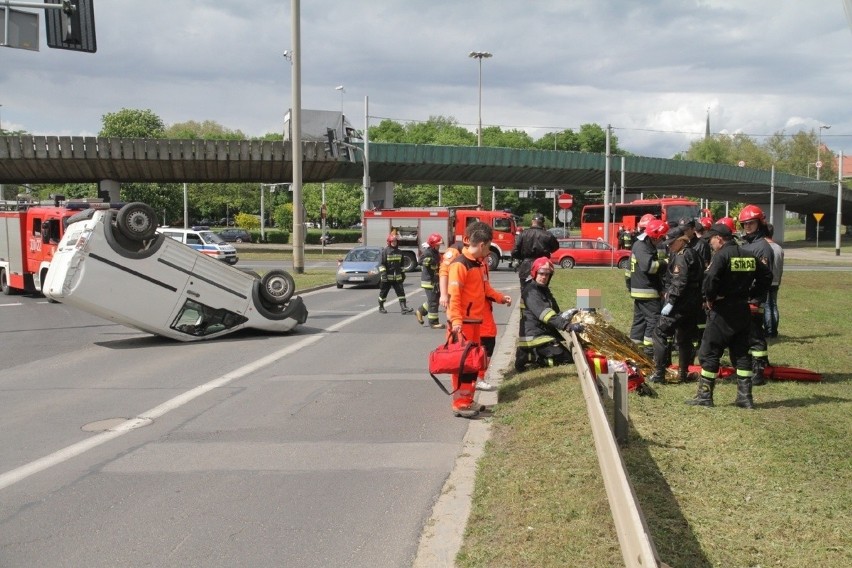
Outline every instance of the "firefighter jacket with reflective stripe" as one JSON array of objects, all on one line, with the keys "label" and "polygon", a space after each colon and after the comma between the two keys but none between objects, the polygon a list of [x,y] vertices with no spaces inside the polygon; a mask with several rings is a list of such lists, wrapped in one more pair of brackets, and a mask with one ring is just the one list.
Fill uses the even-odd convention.
[{"label": "firefighter jacket with reflective stripe", "polygon": [[484,312],[487,308],[487,302],[486,297],[503,297],[489,284],[485,265],[479,260],[471,258],[466,249],[449,265],[448,289],[449,297],[447,309],[447,317],[453,326],[460,325],[465,321],[481,323],[485,316]]},{"label": "firefighter jacket with reflective stripe", "polygon": [[765,298],[772,280],[772,274],[769,268],[764,264],[751,252],[731,241],[726,243],[712,255],[710,264],[705,273],[702,288],[703,297],[712,303],[746,303],[749,298],[756,297]]},{"label": "firefighter jacket with reflective stripe", "polygon": [[648,299],[659,298],[663,286],[662,279],[665,273],[666,262],[658,259],[658,252],[651,240],[644,233],[638,237],[631,250],[630,281],[630,296],[635,299]]},{"label": "firefighter jacket with reflective stripe", "polygon": [[436,248],[431,247],[427,247],[421,259],[421,287],[425,289],[433,289],[438,287],[441,256]]},{"label": "firefighter jacket with reflective stripe", "polygon": [[379,267],[380,276],[390,282],[402,282],[405,278],[403,268],[403,255],[398,247],[387,246],[382,250],[380,266]]},{"label": "firefighter jacket with reflective stripe", "polygon": [[674,310],[682,313],[695,312],[701,303],[701,288],[705,267],[696,250],[686,245],[682,250],[670,257],[668,265],[668,275],[666,279],[666,287],[664,293],[664,302],[674,305]]},{"label": "firefighter jacket with reflective stripe", "polygon": [[542,257],[548,257],[559,248],[559,243],[557,238],[553,234],[541,227],[530,227],[522,232],[516,239],[515,245],[512,251],[511,257],[523,260],[528,259],[536,259]]},{"label": "firefighter jacket with reflective stripe", "polygon": [[559,315],[560,309],[551,291],[548,286],[541,285],[533,279],[528,281],[524,286],[521,293],[521,314],[519,328],[518,347],[532,347],[550,343],[555,340],[561,341],[562,337],[559,331],[566,328],[569,322]]}]

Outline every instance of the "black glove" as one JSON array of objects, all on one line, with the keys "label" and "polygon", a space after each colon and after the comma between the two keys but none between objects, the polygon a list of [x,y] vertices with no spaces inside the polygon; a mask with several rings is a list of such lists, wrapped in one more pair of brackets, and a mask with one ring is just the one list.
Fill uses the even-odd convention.
[{"label": "black glove", "polygon": [[584,330],[584,325],[580,323],[568,323],[563,330],[578,333],[582,333]]}]

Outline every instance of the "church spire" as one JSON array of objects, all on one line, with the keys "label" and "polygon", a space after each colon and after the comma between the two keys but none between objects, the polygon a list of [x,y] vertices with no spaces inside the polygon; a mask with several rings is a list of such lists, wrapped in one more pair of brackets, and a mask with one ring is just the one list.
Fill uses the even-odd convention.
[{"label": "church spire", "polygon": [[708,106],[706,114],[705,141],[706,140],[710,138],[710,124],[709,113],[710,109]]}]

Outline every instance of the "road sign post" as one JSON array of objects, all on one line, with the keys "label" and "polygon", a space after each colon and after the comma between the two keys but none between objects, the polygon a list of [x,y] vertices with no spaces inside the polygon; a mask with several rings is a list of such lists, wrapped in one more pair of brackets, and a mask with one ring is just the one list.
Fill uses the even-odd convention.
[{"label": "road sign post", "polygon": [[818,248],[819,244],[819,240],[820,222],[824,215],[824,213],[819,212],[817,213],[813,213],[813,215],[817,223],[816,230],[816,248]]}]

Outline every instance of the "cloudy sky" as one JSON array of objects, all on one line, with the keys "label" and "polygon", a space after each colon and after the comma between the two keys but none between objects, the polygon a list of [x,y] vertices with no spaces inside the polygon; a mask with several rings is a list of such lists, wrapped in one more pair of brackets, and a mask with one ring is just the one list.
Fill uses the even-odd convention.
[{"label": "cloudy sky", "polygon": [[[302,108],[344,110],[356,127],[364,127],[364,96],[369,96],[371,125],[386,117],[402,122],[446,115],[475,132],[478,108],[478,64],[467,55],[474,50],[494,53],[482,65],[482,124],[523,129],[535,138],[553,130],[576,129],[583,123],[612,124],[623,148],[642,155],[668,158],[703,135],[708,108],[713,132],[742,132],[759,138],[780,131],[816,130],[823,123],[823,140],[834,151],[852,152],[852,32],[841,0],[301,0]],[[151,109],[167,123],[210,120],[253,136],[278,131],[291,99],[291,65],[282,53],[293,48],[290,0],[98,0],[94,2],[98,52],[87,54],[47,48],[41,23],[41,52],[0,48],[0,117],[3,129],[21,129],[44,135],[95,135],[101,127],[101,115],[125,108]]]}]

